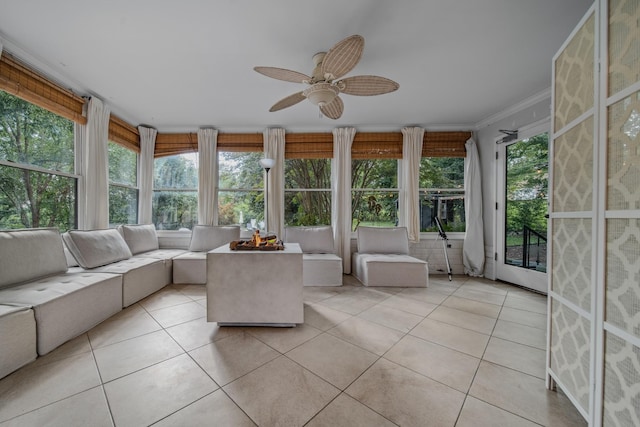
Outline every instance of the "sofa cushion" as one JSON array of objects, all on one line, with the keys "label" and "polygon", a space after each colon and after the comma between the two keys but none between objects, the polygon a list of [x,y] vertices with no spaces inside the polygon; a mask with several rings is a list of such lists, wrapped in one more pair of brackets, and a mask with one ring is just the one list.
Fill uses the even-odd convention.
[{"label": "sofa cushion", "polygon": [[405,227],[371,227],[359,226],[357,230],[357,252],[362,253],[404,254],[409,254],[409,247],[407,231]]},{"label": "sofa cushion", "polygon": [[57,228],[40,228],[38,229],[25,229],[0,231],[0,288],[47,276],[66,272],[67,264],[64,252],[62,239]]},{"label": "sofa cushion", "polygon": [[9,306],[0,305],[0,342],[2,342],[2,350],[0,360],[0,379],[37,358],[36,345],[36,324],[33,310],[27,307]]},{"label": "sofa cushion", "polygon": [[334,240],[332,226],[314,226],[312,227],[289,227],[285,228],[285,242],[299,243],[303,253],[334,253]]},{"label": "sofa cushion", "polygon": [[130,258],[132,254],[123,237],[116,229],[104,229],[100,230],[71,230],[63,235],[64,240],[68,248],[81,267],[88,269],[97,267]]},{"label": "sofa cushion", "polygon": [[219,226],[197,225],[193,228],[189,251],[199,252],[211,250],[240,238],[240,226]]},{"label": "sofa cushion", "polygon": [[159,247],[155,226],[151,223],[146,225],[123,225],[119,227],[119,229],[124,239],[131,251],[133,255],[158,249]]},{"label": "sofa cushion", "polygon": [[64,343],[97,325],[122,309],[123,279],[121,275],[82,271],[78,273],[67,273],[49,277],[0,291],[0,299],[6,304],[19,305],[33,308],[36,322],[37,338],[37,350],[39,355],[44,355]]}]

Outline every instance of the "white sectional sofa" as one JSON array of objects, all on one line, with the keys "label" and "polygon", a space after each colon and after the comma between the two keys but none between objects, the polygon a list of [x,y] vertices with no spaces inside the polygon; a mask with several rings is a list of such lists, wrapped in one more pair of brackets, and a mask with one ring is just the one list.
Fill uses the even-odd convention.
[{"label": "white sectional sofa", "polygon": [[366,286],[428,287],[428,266],[427,262],[409,255],[409,244],[407,231],[405,227],[368,227],[360,226],[357,230],[357,252],[352,254],[352,274]]},{"label": "white sectional sofa", "polygon": [[189,251],[177,256],[173,260],[173,283],[180,284],[206,284],[207,280],[207,252],[232,241],[240,239],[240,226],[220,226],[196,225],[193,229],[189,247]]},{"label": "white sectional sofa", "polygon": [[173,279],[173,259],[187,252],[185,249],[160,249],[159,243],[155,227],[152,223],[147,225],[122,225],[117,228],[122,235],[133,256],[136,257],[158,259],[162,260],[165,268],[166,279],[165,280],[166,284],[172,283]]},{"label": "white sectional sofa", "polygon": [[0,339],[2,343],[0,351],[0,379],[16,370],[37,358],[36,333],[36,325],[33,311],[30,307],[0,305]]},{"label": "white sectional sofa", "polygon": [[72,230],[63,235],[55,228],[0,230],[0,379],[10,373],[83,333],[130,305],[171,283],[173,257],[185,253],[183,249],[159,249],[154,225],[127,225],[114,229],[78,231]]},{"label": "white sectional sofa", "polygon": [[[88,330],[122,309],[122,275],[106,273],[90,273],[80,270],[68,270],[62,239],[57,228],[0,231],[0,305],[14,307],[0,309],[0,336],[2,365],[13,369],[34,359],[34,343],[38,355],[43,355],[69,340]],[[33,330],[31,317],[35,322],[35,334]],[[0,372],[2,377],[10,372]],[[14,343],[16,347],[5,344]]]},{"label": "white sectional sofa", "polygon": [[115,229],[105,229],[101,230],[72,230],[63,234],[64,242],[82,269],[92,273],[104,273],[117,274],[122,277],[122,297],[121,306],[126,307],[159,290],[168,284],[165,269],[164,261],[160,259],[139,257],[133,257],[130,249],[119,231]]},{"label": "white sectional sofa", "polygon": [[298,243],[303,251],[303,282],[304,286],[341,286],[343,278],[342,259],[335,254],[333,231],[331,226],[312,226],[306,227],[285,227],[285,233],[284,242]]}]

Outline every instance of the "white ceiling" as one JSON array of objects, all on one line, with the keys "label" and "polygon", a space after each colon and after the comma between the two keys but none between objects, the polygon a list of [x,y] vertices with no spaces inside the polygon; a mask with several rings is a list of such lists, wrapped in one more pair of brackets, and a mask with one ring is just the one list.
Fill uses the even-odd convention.
[{"label": "white ceiling", "polygon": [[[354,126],[359,130],[386,130],[414,124],[428,129],[469,128],[519,102],[548,90],[551,84],[551,59],[591,4],[590,0],[349,0],[302,1],[288,0],[115,0],[105,1],[69,0],[0,0],[0,38],[6,49],[82,95],[95,95],[108,104],[112,112],[134,125],[143,124],[154,126],[161,132],[188,132],[203,126],[213,126],[224,132],[261,132],[265,127],[282,126],[288,131],[328,131],[339,126]],[[307,101],[277,112],[268,112],[270,106],[280,99],[303,89],[304,85],[271,79],[252,71],[258,65],[286,68],[310,74],[313,67],[312,56],[354,33],[366,38],[363,59],[347,76],[371,74],[387,77],[401,84],[398,92],[372,97],[341,96],[345,105],[344,115],[336,121],[320,116],[317,108]]]}]

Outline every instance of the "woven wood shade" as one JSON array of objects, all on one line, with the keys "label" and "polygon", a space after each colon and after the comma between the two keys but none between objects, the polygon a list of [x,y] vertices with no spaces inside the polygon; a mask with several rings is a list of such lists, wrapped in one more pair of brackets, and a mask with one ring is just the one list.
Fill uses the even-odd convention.
[{"label": "woven wood shade", "polygon": [[310,159],[333,158],[333,137],[332,133],[296,133],[294,134],[285,134],[285,158],[292,159]]},{"label": "woven wood shade", "polygon": [[[402,132],[362,132],[355,134],[352,146],[352,159],[402,159]],[[290,133],[285,135],[285,158],[333,158],[333,133]],[[448,132],[425,132],[422,157],[466,157],[465,144],[466,140],[471,137],[472,132]],[[190,152],[197,152],[197,134],[190,133],[186,134],[158,134],[156,140],[155,157],[160,157]],[[235,152],[263,152],[263,135],[259,133],[246,133],[230,134],[220,133],[217,140],[217,147],[218,151]]]},{"label": "woven wood shade", "polygon": [[8,53],[4,51],[0,59],[0,89],[31,103],[80,124],[86,124],[87,120],[82,114],[85,101],[82,97],[78,96],[48,80],[19,62]]},{"label": "woven wood shade", "polygon": [[110,141],[114,142],[134,151],[138,153],[140,152],[140,137],[138,129],[116,116],[110,115],[108,135]]},{"label": "woven wood shade", "polygon": [[422,157],[466,157],[466,152],[465,143],[472,136],[472,132],[465,131],[463,132],[425,132],[423,142]]}]

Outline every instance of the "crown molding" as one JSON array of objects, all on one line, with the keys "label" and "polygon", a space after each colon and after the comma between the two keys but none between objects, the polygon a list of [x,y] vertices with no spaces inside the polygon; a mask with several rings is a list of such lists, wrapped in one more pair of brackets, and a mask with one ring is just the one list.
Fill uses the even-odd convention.
[{"label": "crown molding", "polygon": [[474,125],[474,130],[479,130],[511,116],[542,101],[546,99],[551,99],[551,87],[537,93],[530,97],[520,102],[513,105],[506,109],[484,119]]}]

